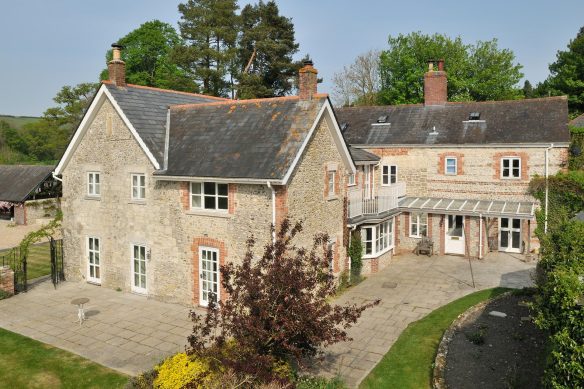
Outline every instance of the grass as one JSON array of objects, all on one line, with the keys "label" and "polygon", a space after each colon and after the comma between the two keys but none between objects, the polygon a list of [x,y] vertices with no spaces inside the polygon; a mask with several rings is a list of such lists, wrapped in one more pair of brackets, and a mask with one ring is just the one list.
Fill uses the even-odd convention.
[{"label": "grass", "polygon": [[111,389],[122,388],[128,380],[127,376],[92,362],[79,356],[0,328],[0,367],[0,389],[9,388],[46,388],[75,389],[80,388],[89,389],[106,388]]},{"label": "grass", "polygon": [[[34,245],[29,248],[29,254],[27,260],[27,279],[31,280],[35,278],[51,274],[50,255],[50,246],[48,242]],[[0,251],[0,257],[8,253],[10,249]]]},{"label": "grass", "polygon": [[22,128],[23,126],[27,124],[36,122],[40,120],[40,117],[18,116],[4,115],[0,115],[0,121],[5,121],[11,128],[18,129]]},{"label": "grass", "polygon": [[363,381],[360,386],[361,389],[370,388],[389,388],[411,389],[430,388],[431,384],[433,365],[439,343],[445,330],[450,326],[457,316],[478,303],[496,296],[510,290],[506,288],[494,288],[473,293],[450,303],[432,312],[422,319],[410,324],[404,331],[381,361]]}]

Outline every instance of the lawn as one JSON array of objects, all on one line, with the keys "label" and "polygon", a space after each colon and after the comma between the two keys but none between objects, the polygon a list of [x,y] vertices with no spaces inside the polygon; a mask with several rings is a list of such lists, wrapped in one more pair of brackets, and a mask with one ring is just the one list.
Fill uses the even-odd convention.
[{"label": "lawn", "polygon": [[[50,255],[50,246],[48,242],[34,245],[29,248],[29,254],[27,260],[27,279],[31,280],[35,278],[51,274]],[[0,250],[0,257],[8,253],[11,250]]]},{"label": "lawn", "polygon": [[458,316],[469,308],[480,302],[501,294],[509,290],[505,288],[495,288],[473,293],[450,303],[432,312],[422,319],[410,324],[404,331],[381,361],[363,381],[360,386],[361,389],[370,388],[407,388],[418,389],[431,387],[432,371],[437,349],[444,332]]},{"label": "lawn", "polygon": [[82,388],[122,388],[128,380],[127,376],[102,366],[76,355],[6,330],[0,329],[0,381],[0,389],[9,388],[69,388],[73,389]]}]

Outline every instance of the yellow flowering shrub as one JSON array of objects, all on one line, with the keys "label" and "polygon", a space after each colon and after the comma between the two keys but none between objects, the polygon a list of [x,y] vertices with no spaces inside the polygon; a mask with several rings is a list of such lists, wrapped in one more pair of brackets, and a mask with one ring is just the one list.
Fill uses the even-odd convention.
[{"label": "yellow flowering shrub", "polygon": [[155,368],[158,372],[158,376],[154,382],[155,389],[183,389],[188,383],[197,382],[197,388],[204,388],[206,383],[210,382],[213,378],[209,363],[202,359],[189,357],[186,353],[179,353],[166,360]]}]

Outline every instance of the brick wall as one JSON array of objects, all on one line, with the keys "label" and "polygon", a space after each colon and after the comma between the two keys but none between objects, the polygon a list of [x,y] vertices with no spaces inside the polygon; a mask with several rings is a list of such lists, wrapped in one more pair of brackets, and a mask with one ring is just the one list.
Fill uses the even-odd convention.
[{"label": "brick wall", "polygon": [[9,295],[13,295],[15,291],[14,290],[14,272],[10,267],[6,266],[0,266],[0,290],[8,294]]}]

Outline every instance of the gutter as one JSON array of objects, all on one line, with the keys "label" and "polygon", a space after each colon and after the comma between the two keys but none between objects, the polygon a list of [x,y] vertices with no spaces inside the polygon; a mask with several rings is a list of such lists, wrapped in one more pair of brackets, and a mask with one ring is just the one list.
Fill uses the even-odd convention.
[{"label": "gutter", "polygon": [[549,147],[545,149],[545,200],[544,229],[544,233],[547,234],[548,226],[548,218],[549,196],[549,151],[554,148],[554,144],[552,142]]},{"label": "gutter", "polygon": [[57,180],[61,182],[63,182],[63,180],[56,175],[54,170],[52,173],[52,177]]},{"label": "gutter", "polygon": [[266,181],[266,184],[269,189],[271,189],[272,199],[272,243],[275,244],[276,240],[276,195],[275,190],[272,185],[270,181]]}]

